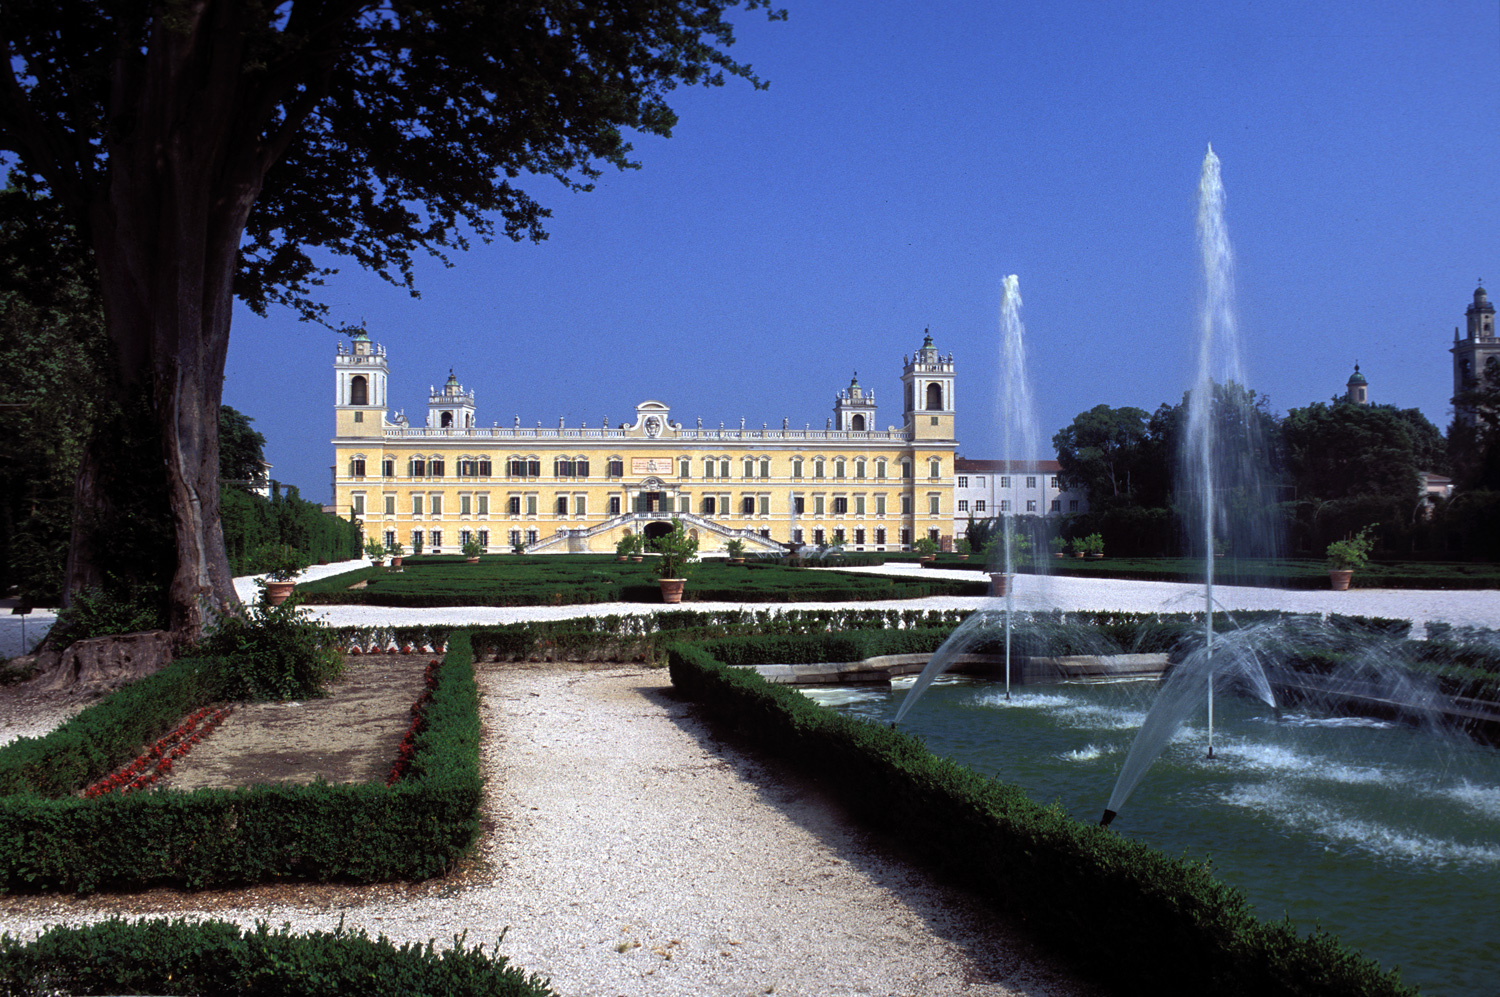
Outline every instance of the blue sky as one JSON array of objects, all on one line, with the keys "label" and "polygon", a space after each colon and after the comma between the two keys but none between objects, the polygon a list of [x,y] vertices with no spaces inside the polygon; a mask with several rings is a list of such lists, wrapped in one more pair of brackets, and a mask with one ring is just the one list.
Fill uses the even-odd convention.
[{"label": "blue sky", "polygon": [[[546,243],[480,245],[447,268],[420,266],[416,301],[346,262],[325,290],[337,321],[362,321],[390,353],[392,402],[421,423],[428,389],[453,371],[476,394],[480,424],[624,421],[643,398],[663,399],[681,421],[822,424],[854,369],[881,405],[877,424],[900,423],[899,365],[929,327],[939,348],[955,354],[961,454],[1000,457],[995,418],[1000,284],[1005,273],[1019,274],[1031,370],[1044,438],[1098,402],[1146,408],[1179,400],[1192,378],[1202,280],[1193,231],[1197,181],[1206,142],[1221,156],[1237,270],[1239,328],[1250,382],[1279,411],[1332,397],[1359,360],[1376,401],[1419,407],[1442,428],[1449,422],[1450,342],[1479,277],[1499,296],[1500,6],[1490,3],[943,3],[789,0],[787,23],[742,14],[735,53],[772,84],[676,91],[679,124],[672,139],[636,137],[640,171],[606,174],[592,193],[572,194],[543,179],[529,189],[553,211]],[[335,334],[276,311],[264,320],[240,308],[232,333],[224,397],[264,432],[275,476],[320,501],[329,498]]]}]

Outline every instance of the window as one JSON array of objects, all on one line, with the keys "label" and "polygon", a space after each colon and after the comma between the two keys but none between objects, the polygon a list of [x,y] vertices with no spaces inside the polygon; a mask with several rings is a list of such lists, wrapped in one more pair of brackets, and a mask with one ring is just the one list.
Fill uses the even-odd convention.
[{"label": "window", "polygon": [[878,545],[884,545],[886,542],[886,532],[885,528],[877,528],[875,531],[875,543]]},{"label": "window", "polygon": [[800,545],[804,543],[804,531],[799,528],[793,530],[793,543]]},{"label": "window", "polygon": [[769,508],[770,497],[766,495],[762,495],[758,497],[758,511],[760,516],[768,516],[770,511]]},{"label": "window", "polygon": [[793,499],[795,513],[800,515],[805,513],[805,498],[801,496],[798,496]]},{"label": "window", "polygon": [[936,528],[932,528],[928,530],[928,535],[929,539],[935,542],[940,541],[940,531]]},{"label": "window", "polygon": [[409,476],[414,477],[425,477],[427,474],[426,463],[424,459],[420,458],[411,458],[409,461]]},{"label": "window", "polygon": [[350,475],[353,477],[365,477],[365,459],[361,457],[351,459],[350,466]]},{"label": "window", "polygon": [[568,509],[568,497],[565,495],[560,495],[556,497],[556,514],[560,516],[566,516]]},{"label": "window", "polygon": [[1050,479],[1050,487],[1056,490],[1059,486],[1059,480],[1057,476],[1052,476]]},{"label": "window", "polygon": [[489,545],[489,531],[485,530],[480,530],[477,534],[478,541],[482,548],[487,549]]},{"label": "window", "polygon": [[865,515],[866,507],[865,497],[861,495],[859,496],[855,496],[855,514],[861,516]]},{"label": "window", "polygon": [[420,552],[423,546],[424,540],[424,534],[422,530],[413,530],[410,535],[412,548],[414,553]]},{"label": "window", "polygon": [[825,462],[821,457],[814,460],[814,478],[823,478],[825,475]]},{"label": "window", "polygon": [[759,463],[759,477],[763,479],[769,478],[770,464],[769,459],[762,458]]},{"label": "window", "polygon": [[743,466],[743,477],[749,479],[754,477],[755,461],[749,457],[742,460]]},{"label": "window", "polygon": [[610,496],[608,502],[609,516],[620,516],[621,500],[620,496],[615,496]]},{"label": "window", "polygon": [[1079,500],[1070,500],[1068,512],[1077,512],[1079,508]]},{"label": "window", "polygon": [[691,470],[690,467],[690,460],[686,458],[682,458],[679,462],[679,477],[685,479],[690,477]]},{"label": "window", "polygon": [[1026,511],[1029,513],[1033,513],[1036,511],[1037,503],[1035,499],[1028,499],[1026,505]]},{"label": "window", "polygon": [[799,456],[792,459],[792,476],[799,479],[803,474],[803,460]]},{"label": "window", "polygon": [[691,507],[690,498],[685,495],[678,497],[678,511],[681,512],[686,513],[691,511]]},{"label": "window", "polygon": [[720,477],[726,479],[730,478],[730,461],[727,459],[723,459],[720,463]]},{"label": "window", "polygon": [[587,499],[585,495],[574,495],[574,515],[582,517],[587,515]]},{"label": "window", "polygon": [[1000,501],[1000,512],[1009,512],[1011,504],[1009,499]]},{"label": "window", "polygon": [[866,541],[866,531],[862,528],[856,528],[854,531],[854,543],[857,545],[864,545]]},{"label": "window", "polygon": [[396,514],[396,496],[392,494],[384,495],[384,515],[393,516]]},{"label": "window", "polygon": [[510,516],[516,516],[520,515],[521,509],[521,497],[513,495],[507,498],[507,511]]},{"label": "window", "polygon": [[902,528],[900,531],[900,543],[902,547],[909,547],[911,543],[911,529],[907,528]]},{"label": "window", "polygon": [[901,511],[903,515],[910,515],[912,512],[912,496],[908,495],[901,495]]},{"label": "window", "polygon": [[437,553],[442,544],[442,530],[435,529],[430,532],[430,545],[433,553]]},{"label": "window", "polygon": [[623,460],[619,458],[611,458],[607,464],[607,476],[617,478],[622,477],[624,472],[624,467]]},{"label": "window", "polygon": [[913,470],[912,463],[908,461],[903,461],[901,464],[901,474],[902,478],[909,479],[913,477]]},{"label": "window", "polygon": [[957,511],[961,512],[965,512],[969,511],[969,501],[960,499],[957,504]]},{"label": "window", "polygon": [[1027,476],[1026,481],[1026,488],[1033,489],[1037,487],[1037,478],[1034,476]]},{"label": "window", "polygon": [[443,459],[435,458],[428,461],[428,476],[433,477],[443,477],[445,473],[445,463]]},{"label": "window", "polygon": [[468,544],[472,535],[470,530],[461,530],[459,534],[459,546],[461,547]]},{"label": "window", "polygon": [[939,459],[934,458],[929,461],[929,478],[936,479],[941,476],[941,463]]},{"label": "window", "polygon": [[886,495],[877,495],[875,498],[875,515],[882,516],[886,514]]},{"label": "window", "polygon": [[1010,476],[1002,476],[1000,479],[1000,487],[1007,489],[1011,487]]},{"label": "window", "polygon": [[489,513],[489,496],[486,494],[481,494],[476,497],[476,513],[480,516],[487,516]]},{"label": "window", "polygon": [[[975,500],[974,507],[974,512],[983,512],[987,511],[987,505],[986,500],[981,499],[979,500]],[[1008,503],[1002,502],[1002,508],[1008,508]]]},{"label": "window", "polygon": [[930,411],[941,411],[943,407],[942,404],[942,389],[940,384],[936,382],[932,382],[927,385],[926,392],[927,399],[925,408]]},{"label": "window", "polygon": [[385,458],[382,463],[382,475],[385,477],[395,477],[395,461],[391,458]]},{"label": "window", "polygon": [[846,476],[846,462],[842,459],[837,459],[834,463],[834,477],[841,479]]},{"label": "window", "polygon": [[442,513],[442,494],[434,494],[429,496],[429,503],[430,513],[434,516],[440,516]]},{"label": "window", "polygon": [[531,528],[526,531],[526,540],[528,545],[532,545],[536,543],[538,539],[538,532],[535,528]]},{"label": "window", "polygon": [[554,462],[554,477],[589,477],[589,463],[586,459],[562,458],[556,458]]},{"label": "window", "polygon": [[861,414],[853,414],[849,428],[854,431],[864,431],[866,427],[865,415]]},{"label": "window", "polygon": [[855,465],[855,479],[864,479],[866,476],[866,461],[862,458],[856,460]]},{"label": "window", "polygon": [[938,515],[940,508],[940,495],[929,495],[929,515]]},{"label": "window", "polygon": [[826,541],[826,535],[824,530],[820,528],[814,530],[814,544],[818,546],[823,546]]},{"label": "window", "polygon": [[383,537],[383,544],[388,548],[394,547],[396,540],[396,532],[393,530],[385,530]]},{"label": "window", "polygon": [[707,457],[704,461],[704,472],[703,477],[706,479],[713,479],[715,475],[717,464],[715,460]]},{"label": "window", "polygon": [[460,502],[459,515],[472,515],[472,499],[470,495],[460,495]]},{"label": "window", "polygon": [[825,496],[818,495],[814,497],[814,516],[821,516],[825,514]]},{"label": "window", "polygon": [[706,516],[712,516],[715,512],[715,505],[716,501],[713,496],[704,496],[701,501],[701,506],[702,514]]},{"label": "window", "polygon": [[513,458],[507,461],[507,475],[511,477],[539,477],[541,472],[541,462],[537,459]]},{"label": "window", "polygon": [[492,474],[490,461],[487,457],[478,459],[463,459],[458,462],[458,473],[460,477],[488,477]]},{"label": "window", "polygon": [[1056,512],[1061,512],[1061,499],[1051,499],[1051,511]]},{"label": "window", "polygon": [[845,537],[845,532],[842,528],[834,529],[833,542],[838,545],[842,545],[846,542]]},{"label": "window", "polygon": [[761,537],[768,539],[770,538],[770,530],[765,528],[761,528],[758,532]]},{"label": "window", "polygon": [[966,476],[959,476],[957,479],[957,487],[964,488],[968,487],[968,480]]},{"label": "window", "polygon": [[742,496],[741,509],[742,515],[749,516],[755,514],[755,496]]},{"label": "window", "polygon": [[525,495],[525,511],[528,516],[535,516],[538,512],[538,496],[534,495]]},{"label": "window", "polygon": [[357,493],[351,496],[352,502],[351,511],[353,515],[360,516],[364,515],[365,497],[363,493]]},{"label": "window", "polygon": [[877,479],[882,479],[886,478],[886,472],[887,463],[885,459],[881,458],[876,460],[876,475]]},{"label": "window", "polygon": [[357,375],[350,380],[350,404],[356,406],[363,406],[368,405],[368,390],[366,377]]},{"label": "window", "polygon": [[513,548],[521,543],[521,532],[518,528],[509,530],[508,539],[510,544]]},{"label": "window", "polygon": [[835,497],[833,500],[833,513],[836,515],[846,515],[848,510],[848,502],[846,497]]},{"label": "window", "polygon": [[412,516],[419,516],[423,514],[424,496],[420,494],[411,494],[412,512]]}]

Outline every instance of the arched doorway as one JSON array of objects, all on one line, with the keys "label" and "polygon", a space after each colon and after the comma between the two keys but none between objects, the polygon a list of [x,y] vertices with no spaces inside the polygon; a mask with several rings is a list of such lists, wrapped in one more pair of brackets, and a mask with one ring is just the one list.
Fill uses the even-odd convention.
[{"label": "arched doorway", "polygon": [[646,525],[643,531],[643,535],[648,543],[671,533],[673,528],[671,522],[655,521]]}]

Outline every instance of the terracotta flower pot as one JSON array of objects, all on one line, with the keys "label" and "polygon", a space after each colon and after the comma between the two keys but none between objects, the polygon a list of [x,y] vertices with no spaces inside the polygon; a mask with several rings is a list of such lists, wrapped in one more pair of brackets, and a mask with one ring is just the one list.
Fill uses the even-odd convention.
[{"label": "terracotta flower pot", "polygon": [[741,565],[745,563],[745,558],[730,558],[727,563],[734,565]]},{"label": "terracotta flower pot", "polygon": [[958,554],[957,559],[961,561],[967,561],[969,554]]},{"label": "terracotta flower pot", "polygon": [[643,560],[643,555],[631,555],[630,560],[634,563],[641,563]]},{"label": "terracotta flower pot", "polygon": [[265,582],[267,598],[271,605],[279,605],[289,597],[295,585],[295,581],[284,581],[269,580]]},{"label": "terracotta flower pot", "polygon": [[1349,589],[1353,573],[1352,569],[1330,569],[1328,573],[1330,580],[1332,590],[1337,591],[1346,591]]},{"label": "terracotta flower pot", "polygon": [[919,561],[927,563],[934,562],[936,559],[936,555],[926,555],[919,557]]},{"label": "terracotta flower pot", "polygon": [[1008,594],[1011,581],[1011,576],[1004,573],[995,573],[991,572],[989,576],[991,580],[989,593],[991,597],[1004,597]]},{"label": "terracotta flower pot", "polygon": [[629,555],[617,555],[617,562],[627,562],[629,559]]},{"label": "terracotta flower pot", "polygon": [[683,591],[685,579],[679,578],[660,578],[659,583],[664,603],[681,603]]},{"label": "terracotta flower pot", "polygon": [[403,556],[392,556],[391,561],[392,567],[401,567],[403,563]]},{"label": "terracotta flower pot", "polygon": [[379,558],[377,559],[372,559],[372,566],[376,567],[380,567],[384,565],[384,558]]},{"label": "terracotta flower pot", "polygon": [[466,557],[466,563],[473,564],[478,564],[481,558],[477,557]]}]

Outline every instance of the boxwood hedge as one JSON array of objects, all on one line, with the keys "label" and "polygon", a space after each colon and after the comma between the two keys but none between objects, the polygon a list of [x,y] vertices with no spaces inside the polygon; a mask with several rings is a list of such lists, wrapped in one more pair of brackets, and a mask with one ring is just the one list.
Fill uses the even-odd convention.
[{"label": "boxwood hedge", "polygon": [[[1301,936],[1289,922],[1262,923],[1241,893],[1217,880],[1203,864],[1173,858],[1102,828],[1072,820],[1058,808],[1037,806],[1017,787],[996,782],[950,760],[933,756],[914,736],[822,709],[788,687],[769,684],[753,671],[719,662],[705,645],[672,644],[667,649],[673,684],[715,723],[733,728],[823,783],[856,813],[914,848],[914,853],[985,896],[995,907],[1037,929],[1065,957],[1118,993],[1383,997],[1415,993],[1371,961],[1348,950],[1326,933]],[[844,649],[830,648],[827,661],[840,659]]]}]

